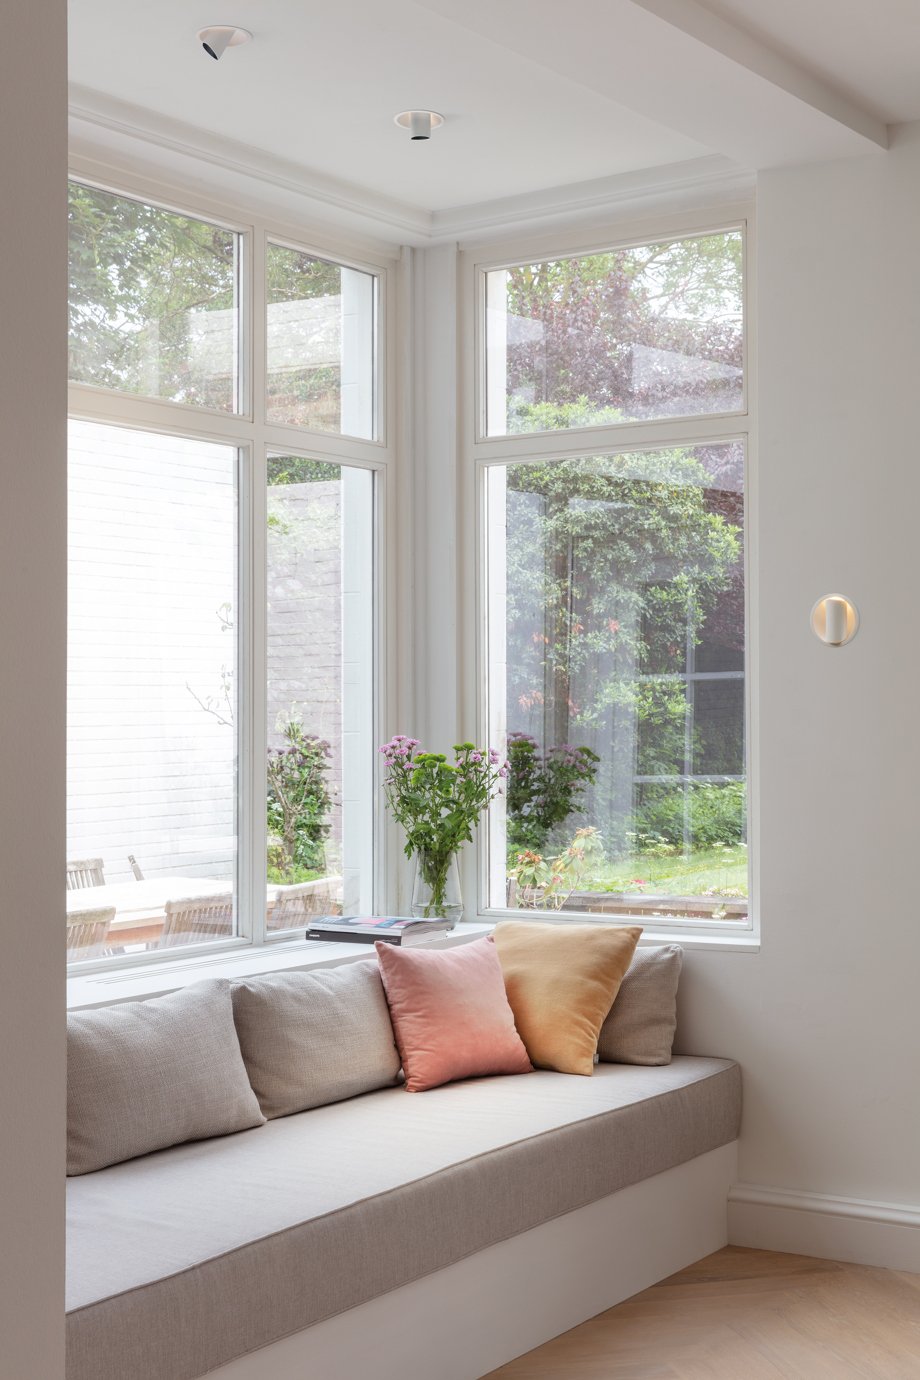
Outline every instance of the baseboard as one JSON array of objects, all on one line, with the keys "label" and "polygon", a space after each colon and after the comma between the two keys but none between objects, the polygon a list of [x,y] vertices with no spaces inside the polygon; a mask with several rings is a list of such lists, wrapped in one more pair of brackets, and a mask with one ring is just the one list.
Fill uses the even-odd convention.
[{"label": "baseboard", "polygon": [[729,1244],[808,1255],[920,1273],[920,1207],[779,1189],[741,1183],[730,1189],[728,1214]]}]

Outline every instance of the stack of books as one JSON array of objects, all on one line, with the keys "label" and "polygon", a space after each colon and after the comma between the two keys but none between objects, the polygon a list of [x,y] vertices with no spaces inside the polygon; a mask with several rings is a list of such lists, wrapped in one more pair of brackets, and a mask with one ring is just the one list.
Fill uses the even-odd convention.
[{"label": "stack of books", "polygon": [[404,946],[428,943],[448,933],[452,927],[452,922],[441,917],[418,919],[410,917],[347,917],[331,916],[319,916],[311,922],[306,932],[306,938],[327,942],[350,942],[372,944],[377,940]]}]

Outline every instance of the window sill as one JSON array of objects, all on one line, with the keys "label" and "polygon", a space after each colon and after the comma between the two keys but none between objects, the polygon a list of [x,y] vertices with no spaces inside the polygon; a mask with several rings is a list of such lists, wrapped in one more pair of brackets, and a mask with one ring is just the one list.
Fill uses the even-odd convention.
[{"label": "window sill", "polygon": [[[163,995],[204,979],[217,977],[236,978],[285,971],[306,971],[350,963],[373,956],[373,946],[327,943],[293,939],[282,943],[237,950],[231,955],[225,953],[188,956],[147,966],[109,971],[101,970],[88,975],[68,978],[68,1010],[87,1009]],[[643,934],[640,946],[679,943],[683,949],[710,952],[760,953],[759,937],[751,934],[682,935],[674,932],[658,933],[646,930]],[[461,923],[454,932],[435,942],[434,947],[451,947],[491,933],[496,921]]]},{"label": "window sill", "polygon": [[[284,971],[305,971],[344,964],[375,956],[373,946],[353,943],[328,943],[294,939],[281,943],[235,950],[233,954],[219,953],[185,956],[171,961],[110,971],[100,970],[84,976],[75,976],[68,979],[67,1005],[69,1010],[87,1009],[161,996],[208,978],[239,978]],[[493,924],[464,923],[431,946],[440,948],[453,947],[491,932]]]}]

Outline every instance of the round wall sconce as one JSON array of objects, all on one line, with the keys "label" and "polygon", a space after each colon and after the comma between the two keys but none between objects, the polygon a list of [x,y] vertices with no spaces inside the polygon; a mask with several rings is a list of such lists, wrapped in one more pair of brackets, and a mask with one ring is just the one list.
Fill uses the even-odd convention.
[{"label": "round wall sconce", "polygon": [[859,614],[854,604],[844,596],[837,594],[830,594],[819,599],[813,607],[811,615],[811,626],[816,635],[826,644],[832,646],[842,646],[849,642],[855,635],[859,625]]}]

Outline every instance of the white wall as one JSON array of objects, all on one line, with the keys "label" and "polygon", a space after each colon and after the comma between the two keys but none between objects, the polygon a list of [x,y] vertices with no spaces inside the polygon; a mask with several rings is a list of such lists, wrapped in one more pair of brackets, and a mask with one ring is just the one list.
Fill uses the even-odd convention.
[{"label": "white wall", "polygon": [[[760,440],[754,511],[759,559],[759,776],[762,949],[761,954],[689,953],[681,1009],[683,1048],[734,1055],[744,1067],[745,1106],[740,1173],[752,1185],[920,1206],[920,919],[915,898],[920,784],[917,647],[914,638],[920,487],[917,416],[920,332],[920,124],[898,129],[889,153],[762,175],[758,191],[759,392]],[[826,649],[809,630],[809,611],[819,595],[840,591],[855,600],[863,620],[855,642],[843,649]]]},{"label": "white wall", "polygon": [[66,222],[66,11],[62,0],[8,7],[0,53],[0,245],[0,666],[0,855],[2,947],[0,954],[0,1222],[0,1370],[5,1376],[54,1380],[63,1376],[64,977],[65,943],[62,884],[64,853]]}]

